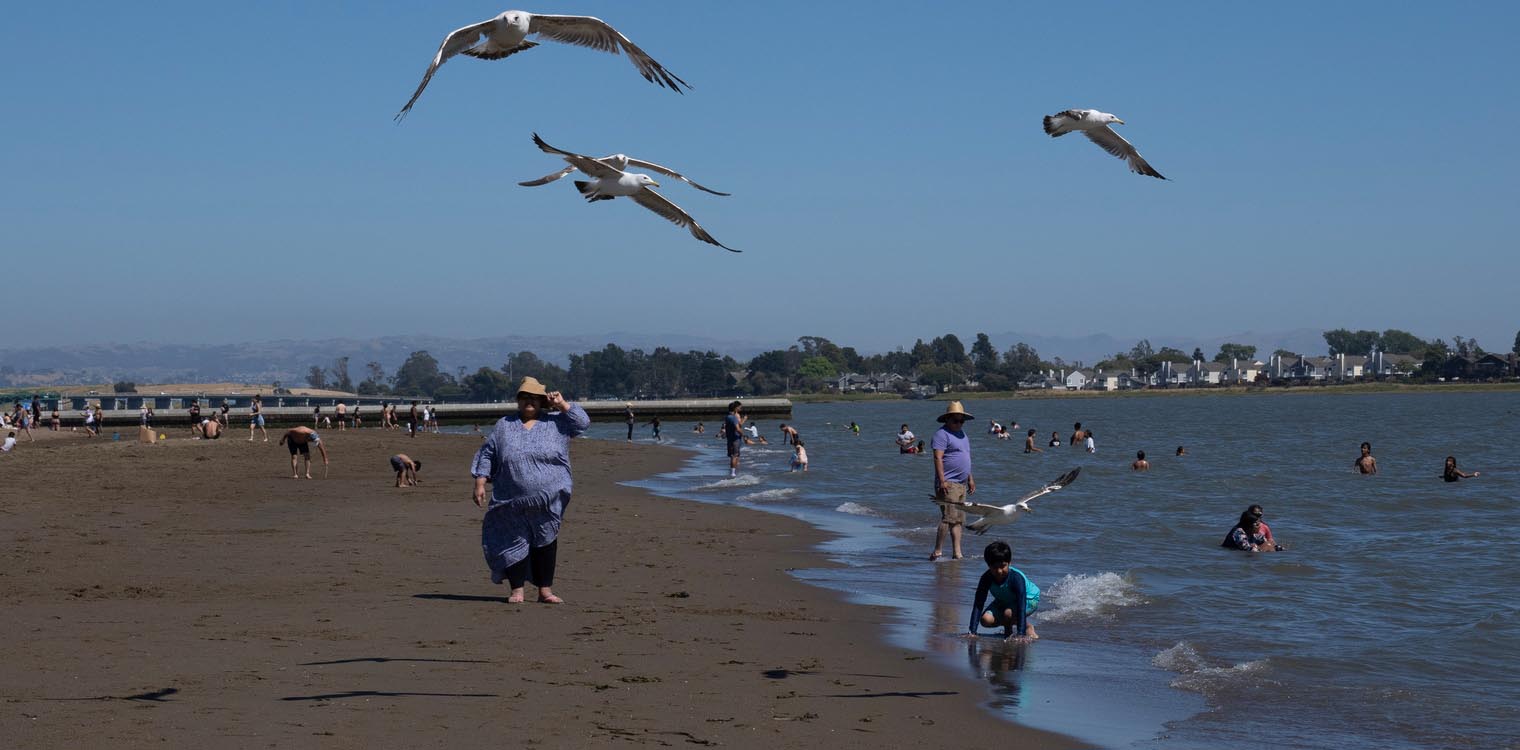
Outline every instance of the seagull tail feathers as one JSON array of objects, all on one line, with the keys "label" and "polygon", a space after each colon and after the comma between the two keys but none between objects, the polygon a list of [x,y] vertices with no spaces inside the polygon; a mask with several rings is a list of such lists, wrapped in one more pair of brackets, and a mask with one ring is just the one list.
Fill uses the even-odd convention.
[{"label": "seagull tail feathers", "polygon": [[1061,125],[1055,116],[1044,116],[1043,121],[1043,128],[1045,133],[1053,137],[1058,137],[1066,134],[1067,131],[1060,130]]},{"label": "seagull tail feathers", "polygon": [[614,196],[598,195],[594,194],[594,189],[589,181],[574,181],[575,188],[585,197],[588,202],[593,202],[601,200],[612,200]]}]

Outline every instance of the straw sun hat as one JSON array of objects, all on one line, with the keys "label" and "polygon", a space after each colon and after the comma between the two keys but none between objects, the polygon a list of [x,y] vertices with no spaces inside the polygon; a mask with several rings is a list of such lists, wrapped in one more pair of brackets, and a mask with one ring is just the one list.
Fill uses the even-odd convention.
[{"label": "straw sun hat", "polygon": [[942,423],[950,416],[960,416],[969,421],[975,418],[965,411],[961,401],[951,401],[948,406],[945,413],[939,416],[936,420]]},{"label": "straw sun hat", "polygon": [[547,397],[547,391],[543,385],[535,378],[531,377],[525,377],[517,390],[517,396],[525,393],[542,397]]}]

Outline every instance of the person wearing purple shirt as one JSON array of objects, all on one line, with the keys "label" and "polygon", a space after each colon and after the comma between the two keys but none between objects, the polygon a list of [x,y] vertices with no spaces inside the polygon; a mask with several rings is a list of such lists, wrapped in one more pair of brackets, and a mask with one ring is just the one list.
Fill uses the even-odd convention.
[{"label": "person wearing purple shirt", "polygon": [[[524,584],[530,577],[537,587],[539,603],[563,603],[552,591],[557,553],[557,537],[572,490],[569,442],[589,428],[590,418],[580,406],[566,401],[560,391],[549,392],[533,377],[523,379],[516,395],[518,414],[500,419],[475,455],[471,472],[474,479],[473,502],[487,509],[482,521],[482,548],[494,583],[508,582],[512,590],[508,602],[524,602]],[[486,486],[488,479],[492,484],[488,506]]]},{"label": "person wearing purple shirt", "polygon": [[[935,484],[935,498],[965,503],[976,488],[972,470],[969,440],[963,428],[966,421],[975,418],[964,411],[961,401],[952,401],[938,420],[944,425],[935,432],[930,445],[934,458]],[[941,557],[944,539],[948,530],[952,543],[953,559],[963,558],[961,542],[965,518],[964,510],[952,504],[940,504],[941,520],[937,528],[935,545],[929,559],[935,561]]]}]

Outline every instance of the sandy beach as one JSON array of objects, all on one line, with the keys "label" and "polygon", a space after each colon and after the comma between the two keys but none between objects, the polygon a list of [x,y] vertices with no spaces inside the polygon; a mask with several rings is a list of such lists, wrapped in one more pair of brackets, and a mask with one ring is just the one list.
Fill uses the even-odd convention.
[{"label": "sandy beach", "polygon": [[[671,469],[685,457],[677,450],[586,440],[574,444],[576,492],[561,538],[558,592],[566,605],[506,604],[504,588],[492,586],[479,549],[479,511],[470,503],[467,464],[479,439],[372,430],[323,433],[334,461],[325,479],[291,480],[287,452],[274,441],[250,443],[238,429],[220,441],[192,441],[180,429],[156,446],[55,434],[0,457],[0,599],[6,608],[0,727],[10,746],[456,747],[484,743],[518,746],[934,747],[1015,743],[1030,748],[1074,747],[1072,740],[1005,723],[980,708],[987,688],[879,640],[882,610],[849,605],[786,574],[788,569],[824,564],[812,549],[820,533],[795,520],[748,510],[657,498],[616,483]],[[386,459],[399,451],[424,461],[421,487],[396,490]]]}]

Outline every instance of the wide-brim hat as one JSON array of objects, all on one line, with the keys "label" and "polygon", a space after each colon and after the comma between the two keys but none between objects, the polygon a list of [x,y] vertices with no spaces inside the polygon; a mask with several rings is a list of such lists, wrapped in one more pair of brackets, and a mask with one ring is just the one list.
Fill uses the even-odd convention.
[{"label": "wide-brim hat", "polygon": [[951,401],[948,406],[945,413],[939,416],[936,421],[943,423],[949,416],[960,416],[969,421],[975,417],[965,411],[961,401]]},{"label": "wide-brim hat", "polygon": [[547,390],[536,378],[530,377],[525,377],[516,392],[516,396],[526,393],[532,395],[543,397],[547,397]]}]

